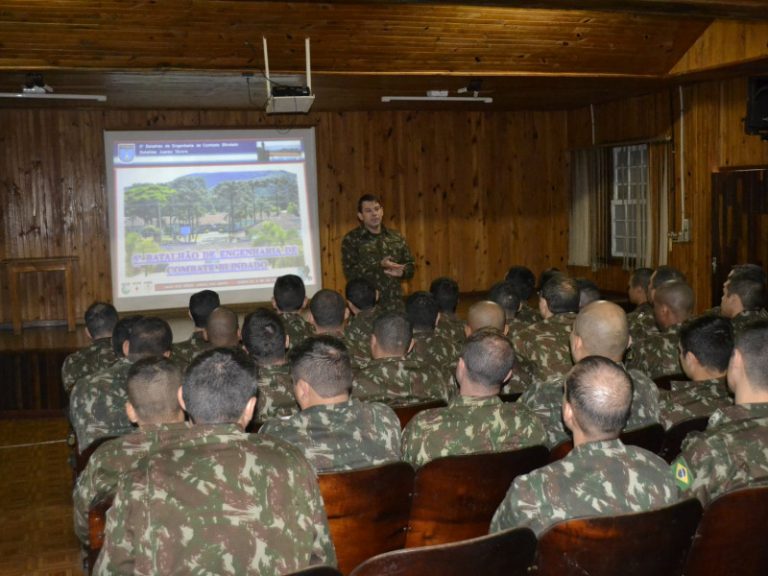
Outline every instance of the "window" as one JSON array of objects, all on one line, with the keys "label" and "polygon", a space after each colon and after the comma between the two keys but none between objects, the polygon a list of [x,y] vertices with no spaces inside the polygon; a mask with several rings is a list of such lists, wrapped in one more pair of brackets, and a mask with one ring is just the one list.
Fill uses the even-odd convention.
[{"label": "window", "polygon": [[635,145],[612,148],[613,164],[613,186],[611,204],[611,257],[636,258],[643,238],[646,225],[648,190],[648,145]]}]

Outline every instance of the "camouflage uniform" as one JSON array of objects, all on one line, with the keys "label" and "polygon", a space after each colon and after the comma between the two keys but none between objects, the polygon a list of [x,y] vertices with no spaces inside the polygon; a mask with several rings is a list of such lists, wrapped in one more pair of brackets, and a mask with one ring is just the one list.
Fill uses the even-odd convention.
[{"label": "camouflage uniform", "polygon": [[466,341],[465,326],[465,322],[454,314],[441,312],[437,323],[436,332],[443,337],[458,346],[462,345]]},{"label": "camouflage uniform", "polygon": [[541,321],[542,317],[539,311],[530,306],[527,302],[523,302],[522,305],[518,311],[515,318],[525,325],[533,324]]},{"label": "camouflage uniform", "polygon": [[409,423],[403,433],[403,459],[416,468],[424,465],[429,461],[440,457],[485,452],[500,452],[545,443],[546,434],[542,422],[524,406],[516,403],[504,403],[498,396],[482,397],[472,397],[458,396],[452,400],[448,407],[428,410],[419,413]]},{"label": "camouflage uniform", "polygon": [[350,352],[359,362],[364,364],[370,362],[371,358],[371,336],[374,330],[374,322],[380,311],[377,307],[366,310],[362,310],[350,318],[345,328],[344,334],[347,345]]},{"label": "camouflage uniform", "polygon": [[377,403],[365,403],[353,399],[334,404],[313,406],[305,409],[287,420],[271,420],[260,429],[259,433],[272,435],[288,442],[299,448],[319,473],[336,472],[363,468],[401,460],[399,419],[390,407]]},{"label": "camouflage uniform", "polygon": [[580,517],[609,516],[652,510],[673,504],[681,500],[681,495],[667,463],[653,453],[634,446],[625,446],[619,439],[590,442],[576,447],[563,459],[515,479],[493,518],[490,531],[496,532],[515,527],[528,527],[539,535],[552,525],[565,520]]},{"label": "camouflage uniform", "polygon": [[299,312],[282,312],[280,316],[289,339],[289,345],[291,348],[297,346],[307,338],[315,334],[315,330],[311,323],[304,319]]},{"label": "camouflage uniform", "polygon": [[512,375],[508,381],[503,386],[502,392],[506,394],[513,393],[521,393],[530,387],[530,385],[534,382],[536,369],[534,365],[529,361],[521,357],[516,357],[512,371]]},{"label": "camouflage uniform", "polygon": [[128,372],[132,364],[127,358],[120,358],[108,368],[97,374],[80,379],[73,389],[70,401],[70,421],[76,434],[79,449],[82,451],[95,441],[107,437],[124,435],[132,431],[133,427],[126,414],[125,406],[128,399],[126,386]]},{"label": "camouflage uniform", "polygon": [[[526,390],[519,400],[535,413],[544,421],[547,433],[547,445],[551,448],[570,437],[562,422],[562,407],[564,395],[565,376],[561,376],[542,383],[537,383]],[[628,370],[633,386],[633,395],[630,414],[624,431],[630,431],[660,422],[659,390],[652,380],[642,373],[635,370]]]},{"label": "camouflage uniform", "polygon": [[670,383],[671,391],[660,391],[660,414],[661,422],[666,430],[679,423],[700,417],[712,415],[716,409],[725,407],[733,404],[725,378],[702,381],[674,381]]},{"label": "camouflage uniform", "polygon": [[[398,233],[383,226],[379,234],[373,234],[361,225],[345,235],[342,244],[342,260],[344,272],[347,279],[364,278],[374,284],[380,291],[379,305],[385,310],[403,310],[401,280],[412,278],[414,273],[414,259],[403,236]],[[406,265],[402,278],[393,277],[386,275],[380,263],[387,255],[396,263]]]},{"label": "camouflage uniform", "polygon": [[209,349],[210,345],[204,338],[202,330],[195,330],[192,334],[189,339],[172,345],[172,359],[182,365],[187,365],[199,354]]},{"label": "camouflage uniform", "polygon": [[114,363],[117,358],[114,354],[110,337],[96,339],[89,345],[67,356],[61,368],[61,377],[65,392],[70,393],[77,380],[102,371]]},{"label": "camouflage uniform", "polygon": [[763,309],[758,310],[745,310],[731,319],[734,333],[736,335],[740,334],[748,325],[754,322],[768,319],[768,312]]},{"label": "camouflage uniform", "polygon": [[627,319],[631,336],[634,341],[639,341],[651,335],[660,333],[655,321],[652,304],[647,302],[637,306],[635,309],[627,314]]},{"label": "camouflage uniform", "polygon": [[573,312],[557,314],[519,331],[514,341],[514,347],[516,354],[531,362],[535,367],[535,375],[537,380],[545,381],[554,376],[565,374],[573,365],[570,352],[570,334],[577,314]]},{"label": "camouflage uniform", "polygon": [[288,418],[299,411],[293,391],[293,383],[290,373],[290,368],[288,364],[260,365],[258,384],[258,400],[255,418],[259,422],[264,422],[277,418]]},{"label": "camouflage uniform", "polygon": [[415,360],[393,357],[372,360],[370,364],[355,372],[352,395],[362,400],[373,402],[381,402],[391,405],[401,405],[418,403],[430,400],[443,400],[447,402],[456,392],[454,378],[448,378],[438,367]]},{"label": "camouflage uniform", "polygon": [[756,403],[730,406],[716,410],[709,420],[707,428],[704,432],[692,432],[686,438],[683,444],[681,456],[673,463],[673,468],[681,486],[690,489],[705,506],[718,496],[730,490],[750,485],[768,483],[768,403]]},{"label": "camouflage uniform", "polygon": [[680,324],[669,328],[665,331],[650,336],[632,345],[632,359],[629,363],[630,367],[639,370],[647,375],[652,379],[662,376],[683,373],[679,361],[679,349],[678,351]]},{"label": "camouflage uniform", "polygon": [[507,337],[510,341],[510,342],[514,347],[514,341],[518,333],[522,330],[526,328],[532,324],[528,322],[523,320],[518,316],[513,318],[508,319],[506,323],[507,327]]},{"label": "camouflage uniform", "polygon": [[297,449],[274,438],[246,434],[233,424],[196,425],[175,440],[149,452],[133,470],[121,477],[113,505],[107,514],[105,542],[93,574],[250,574],[263,576],[290,573],[314,564],[336,565],[335,551],[329,535],[327,519],[313,470]]},{"label": "camouflage uniform", "polygon": [[436,331],[414,331],[413,336],[413,349],[408,355],[409,358],[431,364],[439,368],[449,377],[454,373],[461,350],[460,345],[450,340]]},{"label": "camouflage uniform", "polygon": [[103,444],[90,457],[87,467],[79,477],[73,494],[74,508],[75,531],[82,542],[87,544],[89,536],[88,519],[89,508],[109,496],[114,494],[120,477],[137,466],[142,458],[152,450],[177,437],[190,427],[187,422],[153,425],[143,425],[139,430]]}]

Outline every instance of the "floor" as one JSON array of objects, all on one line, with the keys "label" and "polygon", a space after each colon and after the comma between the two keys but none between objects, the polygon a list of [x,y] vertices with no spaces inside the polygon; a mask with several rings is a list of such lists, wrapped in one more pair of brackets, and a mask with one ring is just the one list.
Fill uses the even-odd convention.
[{"label": "floor", "polygon": [[0,517],[0,575],[63,576],[82,574],[78,541],[72,529],[71,474],[67,463],[68,449],[66,445],[67,423],[63,417],[59,418],[0,421]]}]

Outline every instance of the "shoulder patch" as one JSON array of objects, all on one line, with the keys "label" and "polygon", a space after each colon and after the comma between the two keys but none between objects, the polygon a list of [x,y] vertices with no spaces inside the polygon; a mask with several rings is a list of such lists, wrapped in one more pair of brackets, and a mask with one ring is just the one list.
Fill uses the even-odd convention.
[{"label": "shoulder patch", "polygon": [[691,472],[684,458],[680,456],[672,465],[676,483],[681,489],[686,490],[690,488],[691,480]]}]

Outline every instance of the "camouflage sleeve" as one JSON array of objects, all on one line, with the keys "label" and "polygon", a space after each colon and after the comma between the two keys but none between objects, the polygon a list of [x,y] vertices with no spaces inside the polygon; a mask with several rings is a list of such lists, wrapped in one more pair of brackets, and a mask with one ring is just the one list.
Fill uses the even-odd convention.
[{"label": "camouflage sleeve", "polygon": [[70,354],[65,360],[61,369],[61,377],[64,390],[69,394],[77,381],[77,376],[73,366],[71,365],[75,362],[76,354]]},{"label": "camouflage sleeve", "polygon": [[74,520],[75,532],[80,540],[86,545],[89,540],[88,514],[91,507],[115,491],[119,479],[117,474],[109,467],[102,466],[102,462],[109,459],[112,442],[108,442],[97,449],[92,455],[86,468],[78,478],[73,494]]},{"label": "camouflage sleeve", "polygon": [[402,438],[402,460],[410,464],[415,469],[423,465],[427,460],[426,454],[424,450],[424,443],[425,431],[422,426],[423,419],[418,413],[406,426]]},{"label": "camouflage sleeve", "polygon": [[397,457],[397,459],[402,459],[401,446],[401,428],[399,419],[392,408],[384,404],[378,404],[381,415],[381,420],[376,426],[384,435],[385,445],[389,451]]},{"label": "camouflage sleeve", "polygon": [[489,533],[499,532],[510,528],[527,527],[533,530],[537,536],[551,523],[554,513],[544,492],[544,483],[541,475],[531,474],[516,478],[513,482],[502,503],[496,511],[492,520]]},{"label": "camouflage sleeve", "polygon": [[342,261],[343,269],[346,279],[350,280],[363,277],[368,278],[375,274],[371,269],[371,263],[360,257],[358,242],[352,233],[348,233],[344,238],[342,242]]},{"label": "camouflage sleeve", "polygon": [[730,475],[730,467],[721,460],[727,452],[723,447],[717,446],[717,437],[706,437],[700,433],[692,433],[687,436],[683,444],[683,449],[681,454],[672,464],[674,474],[679,487],[690,492],[701,501],[702,505],[706,507],[711,499],[711,492],[714,487],[727,481]]},{"label": "camouflage sleeve", "polygon": [[405,239],[402,235],[398,235],[400,240],[397,252],[397,254],[393,255],[393,259],[397,262],[405,265],[402,279],[409,279],[414,276],[415,266],[415,261],[412,255]]}]

